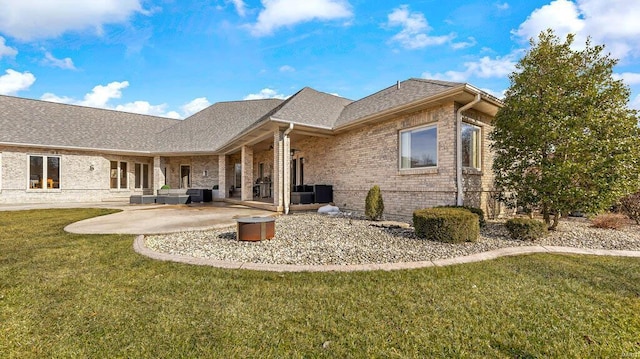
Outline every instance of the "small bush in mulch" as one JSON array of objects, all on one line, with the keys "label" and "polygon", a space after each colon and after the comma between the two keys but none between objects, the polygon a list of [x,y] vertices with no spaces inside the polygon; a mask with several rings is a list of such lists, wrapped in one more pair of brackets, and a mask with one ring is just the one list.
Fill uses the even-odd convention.
[{"label": "small bush in mulch", "polygon": [[543,237],[547,232],[547,227],[545,223],[538,220],[527,218],[513,218],[506,221],[505,225],[512,239],[527,241],[533,241]]},{"label": "small bush in mulch", "polygon": [[624,197],[620,202],[620,208],[623,214],[627,215],[631,219],[635,221],[636,223],[640,225],[640,192],[635,193]]},{"label": "small bush in mulch", "polygon": [[478,240],[479,236],[479,221],[477,215],[465,209],[457,208],[432,208],[413,211],[413,221],[415,232],[418,237],[436,241],[451,243],[474,242]]},{"label": "small bush in mulch", "polygon": [[601,214],[591,219],[591,223],[593,227],[597,228],[618,230],[626,227],[628,223],[625,215],[621,214],[609,213]]},{"label": "small bush in mulch", "polygon": [[485,215],[484,217],[484,212],[482,209],[474,207],[468,206],[459,206],[452,205],[448,206],[440,206],[435,208],[461,208],[469,211],[476,214],[478,216],[480,229],[486,226]]}]

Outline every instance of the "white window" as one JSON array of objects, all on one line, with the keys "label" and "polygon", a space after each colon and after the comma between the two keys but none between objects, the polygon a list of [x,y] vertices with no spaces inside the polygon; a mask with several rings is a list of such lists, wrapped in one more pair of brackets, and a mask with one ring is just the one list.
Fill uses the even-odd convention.
[{"label": "white window", "polygon": [[29,179],[28,184],[29,189],[60,189],[60,156],[51,156],[29,155],[29,170],[28,175]]},{"label": "white window", "polygon": [[426,126],[400,132],[400,169],[424,168],[437,167],[437,126]]},{"label": "white window", "polygon": [[149,165],[147,164],[135,163],[135,189],[149,189]]},{"label": "white window", "polygon": [[110,189],[128,189],[128,181],[127,162],[110,161]]},{"label": "white window", "polygon": [[468,167],[478,169],[482,168],[480,160],[481,156],[481,144],[480,127],[464,123],[462,125],[462,163],[463,167]]}]

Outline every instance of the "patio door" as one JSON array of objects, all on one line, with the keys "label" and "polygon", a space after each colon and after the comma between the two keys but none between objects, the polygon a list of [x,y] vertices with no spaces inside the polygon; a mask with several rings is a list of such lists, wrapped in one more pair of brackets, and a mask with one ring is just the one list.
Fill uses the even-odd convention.
[{"label": "patio door", "polygon": [[242,167],[241,163],[236,163],[234,167],[234,187],[237,189],[241,189],[242,185]]},{"label": "patio door", "polygon": [[299,156],[294,156],[291,161],[291,186],[293,187],[304,184],[304,158]]},{"label": "patio door", "polygon": [[180,188],[190,188],[191,186],[191,166],[189,165],[181,165],[180,168],[181,177],[180,184]]}]

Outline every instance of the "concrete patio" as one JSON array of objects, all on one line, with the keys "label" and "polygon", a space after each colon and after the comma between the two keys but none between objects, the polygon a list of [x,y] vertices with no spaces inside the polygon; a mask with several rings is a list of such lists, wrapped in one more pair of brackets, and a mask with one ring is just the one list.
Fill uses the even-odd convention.
[{"label": "concrete patio", "polygon": [[274,216],[274,212],[252,208],[240,205],[220,202],[202,204],[178,205],[131,205],[127,203],[93,203],[45,204],[0,205],[0,211],[60,208],[105,208],[118,209],[123,212],[88,219],[68,225],[65,229],[69,233],[88,234],[154,234],[211,229],[225,227],[236,224],[235,219],[239,217],[266,216]]}]

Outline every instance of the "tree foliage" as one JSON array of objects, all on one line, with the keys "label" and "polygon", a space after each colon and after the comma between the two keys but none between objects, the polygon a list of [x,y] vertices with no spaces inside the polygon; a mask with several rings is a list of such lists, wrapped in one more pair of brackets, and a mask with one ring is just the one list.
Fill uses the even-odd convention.
[{"label": "tree foliage", "polygon": [[499,199],[512,207],[520,206],[527,211],[541,210],[547,224],[554,228],[560,215],[576,210],[594,214],[607,208],[620,198],[638,188],[640,164],[640,135],[637,112],[628,108],[630,90],[622,81],[613,77],[613,69],[618,61],[603,53],[604,46],[593,46],[588,38],[583,50],[573,50],[573,35],[568,35],[564,43],[550,30],[541,33],[536,41],[532,39],[530,49],[516,66],[516,71],[510,75],[510,86],[505,95],[504,106],[495,117],[495,128],[491,135],[493,149],[495,153],[493,166],[496,187],[502,193]]}]

